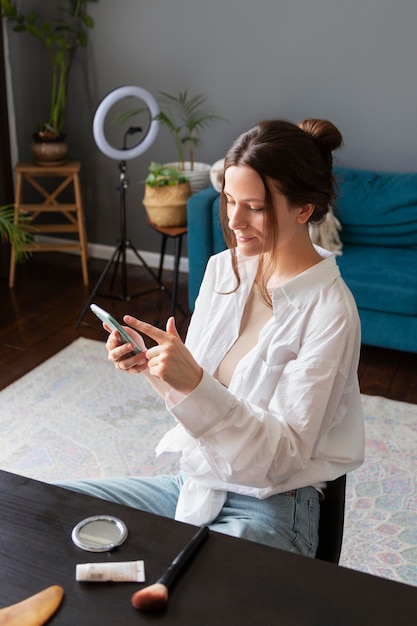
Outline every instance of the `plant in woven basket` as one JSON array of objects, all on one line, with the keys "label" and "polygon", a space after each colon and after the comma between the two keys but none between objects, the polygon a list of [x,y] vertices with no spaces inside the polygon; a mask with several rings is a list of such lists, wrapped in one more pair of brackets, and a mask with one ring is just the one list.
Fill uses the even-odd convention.
[{"label": "plant in woven basket", "polygon": [[152,187],[160,187],[173,186],[188,182],[188,180],[184,174],[179,170],[172,167],[168,167],[158,163],[151,162],[149,166],[149,173],[145,181],[146,184]]},{"label": "plant in woven basket", "polygon": [[191,189],[188,180],[181,171],[171,167],[167,167],[152,161],[149,167],[149,173],[145,181],[145,191],[143,202],[146,209],[149,221],[153,224],[160,227],[173,227],[184,226],[186,223],[186,207],[187,201],[191,194]]}]

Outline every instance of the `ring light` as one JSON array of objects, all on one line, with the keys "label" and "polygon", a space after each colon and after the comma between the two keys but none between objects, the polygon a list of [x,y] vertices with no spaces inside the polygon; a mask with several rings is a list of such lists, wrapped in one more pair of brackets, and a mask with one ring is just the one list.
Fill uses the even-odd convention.
[{"label": "ring light", "polygon": [[[135,86],[127,86],[118,88],[108,94],[101,102],[96,111],[93,122],[93,134],[97,145],[102,152],[108,157],[119,160],[129,160],[137,157],[146,151],[154,141],[158,132],[158,121],[154,119],[159,112],[159,107],[155,99],[149,92],[142,88]],[[107,140],[104,131],[104,125],[106,117],[111,107],[117,102],[126,97],[135,97],[144,101],[149,110],[151,121],[148,131],[143,140],[133,148],[122,150],[114,148]]]}]

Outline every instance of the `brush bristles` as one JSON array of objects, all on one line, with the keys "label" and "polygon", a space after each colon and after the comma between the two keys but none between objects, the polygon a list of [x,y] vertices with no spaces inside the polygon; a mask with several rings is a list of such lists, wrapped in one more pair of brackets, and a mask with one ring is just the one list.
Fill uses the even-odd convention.
[{"label": "brush bristles", "polygon": [[155,583],[135,593],[132,597],[132,605],[139,610],[161,610],[167,605],[168,599],[168,590],[166,586],[159,583]]}]

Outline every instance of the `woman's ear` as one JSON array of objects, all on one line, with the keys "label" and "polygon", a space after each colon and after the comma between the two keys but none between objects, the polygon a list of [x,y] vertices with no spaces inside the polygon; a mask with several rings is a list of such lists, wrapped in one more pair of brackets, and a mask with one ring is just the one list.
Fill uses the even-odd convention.
[{"label": "woman's ear", "polygon": [[301,206],[297,209],[298,213],[297,219],[298,223],[303,224],[307,223],[315,208],[315,204],[309,203]]}]

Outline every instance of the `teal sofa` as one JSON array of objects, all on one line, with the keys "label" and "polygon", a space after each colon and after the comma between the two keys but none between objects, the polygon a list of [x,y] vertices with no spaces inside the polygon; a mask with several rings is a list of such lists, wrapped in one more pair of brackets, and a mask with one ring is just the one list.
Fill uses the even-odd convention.
[{"label": "teal sofa", "polygon": [[[342,254],[336,258],[343,277],[355,297],[362,323],[362,343],[369,345],[417,353],[417,173],[397,173],[370,171],[337,167],[335,171],[340,189],[335,213],[341,224],[340,238],[343,244]],[[225,245],[219,221],[219,194],[212,186],[190,197],[187,207],[189,266],[189,307],[193,309],[207,261],[210,256],[224,249]]]}]

